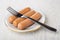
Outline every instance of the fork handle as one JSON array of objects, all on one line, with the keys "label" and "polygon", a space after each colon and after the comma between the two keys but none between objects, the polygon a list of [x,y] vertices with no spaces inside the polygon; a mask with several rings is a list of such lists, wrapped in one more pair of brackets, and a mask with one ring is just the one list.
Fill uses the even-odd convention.
[{"label": "fork handle", "polygon": [[52,31],[56,31],[54,32],[58,31],[54,28],[42,23],[37,21],[38,25],[39,24]]},{"label": "fork handle", "polygon": [[46,28],[52,31],[56,32],[58,30],[54,28],[42,23],[33,19],[29,17],[26,17],[37,23],[40,25],[41,25]]}]

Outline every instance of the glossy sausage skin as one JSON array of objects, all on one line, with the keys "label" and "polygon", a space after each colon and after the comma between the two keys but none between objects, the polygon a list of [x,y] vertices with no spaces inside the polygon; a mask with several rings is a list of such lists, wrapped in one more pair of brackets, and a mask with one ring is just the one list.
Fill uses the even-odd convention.
[{"label": "glossy sausage skin", "polygon": [[12,23],[17,17],[15,16],[11,16],[8,18],[8,22]]},{"label": "glossy sausage skin", "polygon": [[16,28],[18,24],[20,22],[21,22],[27,18],[19,17],[21,18],[16,18],[13,22],[13,24]]},{"label": "glossy sausage skin", "polygon": [[37,12],[32,16],[30,17],[38,21],[42,16],[39,12]]},{"label": "glossy sausage skin", "polygon": [[[18,28],[21,30],[25,29],[34,23],[33,21],[27,18],[28,19],[26,19],[20,23],[18,24]],[[41,18],[41,14],[37,13],[35,13],[35,14],[30,17],[34,19],[36,20],[39,20]]]},{"label": "glossy sausage skin", "polygon": [[27,8],[20,10],[22,11],[19,11],[20,14],[24,14],[30,11],[31,9],[29,7],[25,7]]},{"label": "glossy sausage skin", "polygon": [[32,10],[28,12],[24,14],[24,15],[29,17],[35,14],[35,12],[36,11]]}]

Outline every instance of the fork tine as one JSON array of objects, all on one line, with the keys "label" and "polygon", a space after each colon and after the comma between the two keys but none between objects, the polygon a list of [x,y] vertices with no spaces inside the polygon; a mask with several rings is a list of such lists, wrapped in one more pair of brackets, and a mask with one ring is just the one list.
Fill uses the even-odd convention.
[{"label": "fork tine", "polygon": [[12,14],[18,17],[21,17],[23,15],[21,14],[13,9],[14,8],[8,7],[7,10]]},{"label": "fork tine", "polygon": [[14,8],[8,7],[7,10],[14,15],[17,15],[18,12],[13,9]]}]

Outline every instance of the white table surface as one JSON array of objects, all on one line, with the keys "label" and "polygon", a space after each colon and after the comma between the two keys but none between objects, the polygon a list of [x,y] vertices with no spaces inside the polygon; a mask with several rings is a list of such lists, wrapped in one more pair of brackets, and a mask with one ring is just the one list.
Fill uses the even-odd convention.
[{"label": "white table surface", "polygon": [[[60,40],[60,0],[0,0],[0,40]],[[36,10],[42,10],[44,13],[46,17],[46,24],[51,26],[59,30],[56,32],[57,33],[47,30],[49,29],[47,29],[43,27],[40,29],[34,32],[22,33],[17,33],[10,30],[5,26],[4,21],[5,15],[6,17],[9,12],[5,9],[9,6],[10,6],[17,10],[17,11],[25,7],[30,7]]]}]

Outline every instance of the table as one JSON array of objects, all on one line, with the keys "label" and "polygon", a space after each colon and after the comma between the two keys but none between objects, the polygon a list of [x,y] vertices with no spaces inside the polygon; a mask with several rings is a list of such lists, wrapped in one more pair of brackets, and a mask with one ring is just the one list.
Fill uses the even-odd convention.
[{"label": "table", "polygon": [[[60,40],[60,0],[0,0],[0,40]],[[10,6],[14,8],[14,9],[18,11],[23,8],[26,7],[30,7],[34,9],[35,10],[42,10],[46,17],[46,23],[45,24],[49,25],[57,29],[59,31],[55,32],[49,31],[49,30],[43,27],[40,27],[42,28],[34,32],[21,33],[17,33],[10,30],[5,26],[4,21],[5,17],[6,17],[8,13],[9,12],[5,9]]]}]

